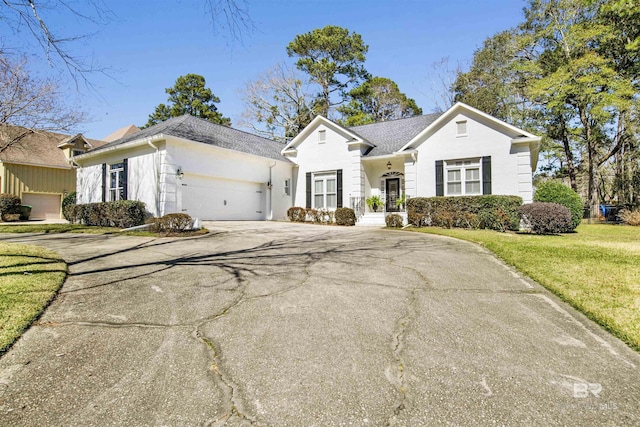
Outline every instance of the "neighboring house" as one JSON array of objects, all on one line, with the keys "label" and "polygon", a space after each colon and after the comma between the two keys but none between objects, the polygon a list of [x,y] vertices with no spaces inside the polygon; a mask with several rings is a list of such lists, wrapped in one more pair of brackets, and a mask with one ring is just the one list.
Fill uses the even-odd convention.
[{"label": "neighboring house", "polygon": [[532,173],[536,168],[541,138],[515,127],[462,103],[458,103],[445,112],[348,128],[343,127],[319,115],[282,150],[282,154],[296,164],[294,205],[319,208],[353,207],[360,216],[365,213],[365,200],[372,195],[379,195],[384,202],[383,213],[403,210],[396,207],[396,200],[406,194],[407,198],[419,197],[493,194],[521,196],[525,203],[532,201]]},{"label": "neighboring house", "polygon": [[141,130],[133,124],[124,127],[115,131],[102,139],[102,141],[109,142],[113,142],[117,140],[133,134],[138,132]]},{"label": "neighboring house", "polygon": [[76,172],[72,164],[72,157],[84,152],[101,144],[101,142],[87,139],[80,134],[72,136],[42,131],[34,131],[29,133],[17,144],[10,146],[0,154],[0,192],[14,194],[21,198],[23,204],[32,206],[31,219],[60,219],[62,198],[76,189]]},{"label": "neighboring house", "polygon": [[283,145],[273,141],[187,115],[182,115],[126,136],[76,158],[78,165],[78,203],[133,199],[144,202],[149,212],[156,216],[177,212],[183,212],[203,220],[254,220],[285,219],[287,210],[291,205],[291,182],[292,164],[279,153]]},{"label": "neighboring house", "polygon": [[[374,124],[345,128],[321,116],[316,117],[303,131],[284,147],[276,142],[189,116],[181,116],[129,135],[77,157],[78,168],[78,201],[82,203],[131,198],[143,201],[154,216],[181,211],[204,220],[283,220],[290,206],[333,209],[340,207],[353,207],[362,222],[376,215],[374,223],[384,223],[384,213],[404,210],[395,206],[401,196],[418,197],[493,194],[521,196],[525,203],[532,201],[532,172],[536,169],[540,138],[459,102],[445,112]],[[380,214],[365,213],[365,200],[372,195],[379,195],[385,202]]]}]

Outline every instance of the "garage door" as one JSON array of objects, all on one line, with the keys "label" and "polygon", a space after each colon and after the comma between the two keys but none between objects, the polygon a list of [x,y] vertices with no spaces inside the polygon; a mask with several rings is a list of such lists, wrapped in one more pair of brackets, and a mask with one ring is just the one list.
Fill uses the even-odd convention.
[{"label": "garage door", "polygon": [[23,193],[22,196],[22,204],[32,206],[30,218],[33,219],[61,219],[61,202],[62,194],[45,194]]},{"label": "garage door", "polygon": [[181,181],[182,197],[182,211],[195,218],[199,218],[203,220],[265,220],[265,195],[263,184],[251,182],[219,179],[215,178],[199,177],[185,175]]}]

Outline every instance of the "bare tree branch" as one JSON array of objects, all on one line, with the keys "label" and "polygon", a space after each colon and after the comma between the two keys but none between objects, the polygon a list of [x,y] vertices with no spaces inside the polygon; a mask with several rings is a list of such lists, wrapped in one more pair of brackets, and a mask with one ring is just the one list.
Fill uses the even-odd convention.
[{"label": "bare tree branch", "polygon": [[245,88],[241,92],[245,107],[240,124],[258,134],[284,143],[299,133],[316,115],[313,105],[314,98],[310,91],[309,84],[301,74],[283,64],[278,64],[253,81],[247,83]]},{"label": "bare tree branch", "polygon": [[58,84],[52,79],[35,79],[28,72],[26,58],[15,60],[0,54],[0,152],[20,143],[23,138],[32,133],[40,131],[63,132],[71,132],[84,118],[84,114],[79,110],[67,106]]},{"label": "bare tree branch", "polygon": [[211,24],[215,33],[219,29],[224,32],[228,32],[232,39],[242,42],[242,34],[254,31],[256,27],[249,13],[246,0],[205,0],[205,9],[211,18]]}]

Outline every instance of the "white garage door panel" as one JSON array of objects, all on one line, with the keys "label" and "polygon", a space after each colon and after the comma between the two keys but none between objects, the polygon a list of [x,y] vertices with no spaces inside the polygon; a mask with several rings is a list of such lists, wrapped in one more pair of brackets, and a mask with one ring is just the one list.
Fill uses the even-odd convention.
[{"label": "white garage door panel", "polygon": [[30,218],[35,219],[60,219],[61,194],[36,194],[22,193],[22,204],[32,206]]},{"label": "white garage door panel", "polygon": [[213,178],[193,177],[185,176],[182,181],[182,211],[195,218],[199,218],[203,220],[261,220],[265,219],[264,208],[264,195],[263,185],[258,183],[217,179]]}]

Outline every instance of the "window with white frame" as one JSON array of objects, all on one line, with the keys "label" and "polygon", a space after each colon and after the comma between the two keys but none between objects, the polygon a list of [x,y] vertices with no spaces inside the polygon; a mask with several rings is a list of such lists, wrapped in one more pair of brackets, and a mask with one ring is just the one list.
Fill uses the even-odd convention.
[{"label": "window with white frame", "polygon": [[289,179],[285,179],[284,182],[284,194],[288,196],[292,195],[291,194],[290,185],[291,180]]},{"label": "window with white frame", "polygon": [[461,121],[457,121],[456,124],[456,135],[459,136],[466,136],[467,134],[467,123],[466,119]]},{"label": "window with white frame", "polygon": [[321,144],[326,142],[326,130],[319,130],[318,133],[318,143],[322,143]]},{"label": "window with white frame", "polygon": [[314,174],[313,179],[313,208],[318,209],[324,208],[325,209],[335,209],[337,206],[337,180],[335,172],[327,173]]},{"label": "window with white frame", "polygon": [[481,167],[480,158],[472,159],[446,161],[445,171],[446,181],[446,195],[452,196],[459,195],[477,195],[482,194],[481,177]]},{"label": "window with white frame", "polygon": [[120,163],[112,164],[109,167],[109,200],[112,201],[121,200],[125,199],[125,191],[124,187],[126,184],[124,161]]}]

